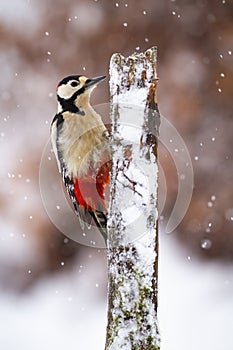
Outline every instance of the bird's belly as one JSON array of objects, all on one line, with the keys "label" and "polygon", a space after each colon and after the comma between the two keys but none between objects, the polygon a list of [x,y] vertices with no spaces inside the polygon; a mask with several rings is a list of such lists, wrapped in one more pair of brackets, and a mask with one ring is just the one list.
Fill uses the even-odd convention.
[{"label": "bird's belly", "polygon": [[89,132],[79,137],[79,139],[72,142],[71,143],[67,153],[67,154],[63,156],[68,158],[64,159],[67,166],[67,171],[69,176],[80,178],[90,174],[92,170],[93,174],[91,175],[95,176],[98,171],[99,167],[109,160],[110,156],[109,155],[108,143],[102,136],[102,131],[100,135],[93,132]]}]

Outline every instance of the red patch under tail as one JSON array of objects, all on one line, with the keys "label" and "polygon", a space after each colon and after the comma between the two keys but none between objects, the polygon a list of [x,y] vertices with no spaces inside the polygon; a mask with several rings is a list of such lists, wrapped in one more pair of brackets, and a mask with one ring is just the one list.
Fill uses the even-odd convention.
[{"label": "red patch under tail", "polygon": [[110,173],[110,162],[106,162],[106,163],[102,165],[97,174],[96,177],[93,172],[88,176],[84,178],[80,178],[74,179],[74,190],[75,196],[79,205],[89,211],[95,212],[96,210],[101,211],[106,211],[105,194],[104,195],[105,186],[109,184],[110,178],[109,171]]}]

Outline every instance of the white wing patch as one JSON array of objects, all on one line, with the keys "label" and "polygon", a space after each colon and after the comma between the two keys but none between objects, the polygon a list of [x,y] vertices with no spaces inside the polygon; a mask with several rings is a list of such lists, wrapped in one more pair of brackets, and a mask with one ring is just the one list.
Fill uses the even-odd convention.
[{"label": "white wing patch", "polygon": [[53,149],[56,159],[59,171],[61,174],[61,166],[58,155],[57,142],[57,122],[54,122],[51,127],[51,141]]}]

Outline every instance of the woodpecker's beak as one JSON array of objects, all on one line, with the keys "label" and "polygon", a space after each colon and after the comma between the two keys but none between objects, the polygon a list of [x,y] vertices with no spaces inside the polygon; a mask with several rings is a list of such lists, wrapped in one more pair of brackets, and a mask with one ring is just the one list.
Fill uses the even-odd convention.
[{"label": "woodpecker's beak", "polygon": [[100,82],[106,78],[106,76],[98,76],[100,77],[90,78],[92,79],[87,79],[85,83],[85,87],[89,88],[90,87],[94,85],[96,85]]}]

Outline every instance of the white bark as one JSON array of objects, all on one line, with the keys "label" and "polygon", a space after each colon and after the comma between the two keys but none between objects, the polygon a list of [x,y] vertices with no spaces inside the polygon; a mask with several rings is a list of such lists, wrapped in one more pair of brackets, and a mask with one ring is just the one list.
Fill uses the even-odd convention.
[{"label": "white bark", "polygon": [[108,224],[108,251],[109,295],[107,337],[105,350],[131,349],[137,350],[156,350],[160,348],[160,338],[158,330],[157,313],[157,279],[158,243],[157,176],[158,172],[157,159],[157,141],[159,121],[156,93],[157,78],[156,71],[156,48],[152,48],[141,54],[135,54],[127,58],[117,54],[112,56],[110,67],[110,81],[112,136],[112,166],[110,200]]}]

